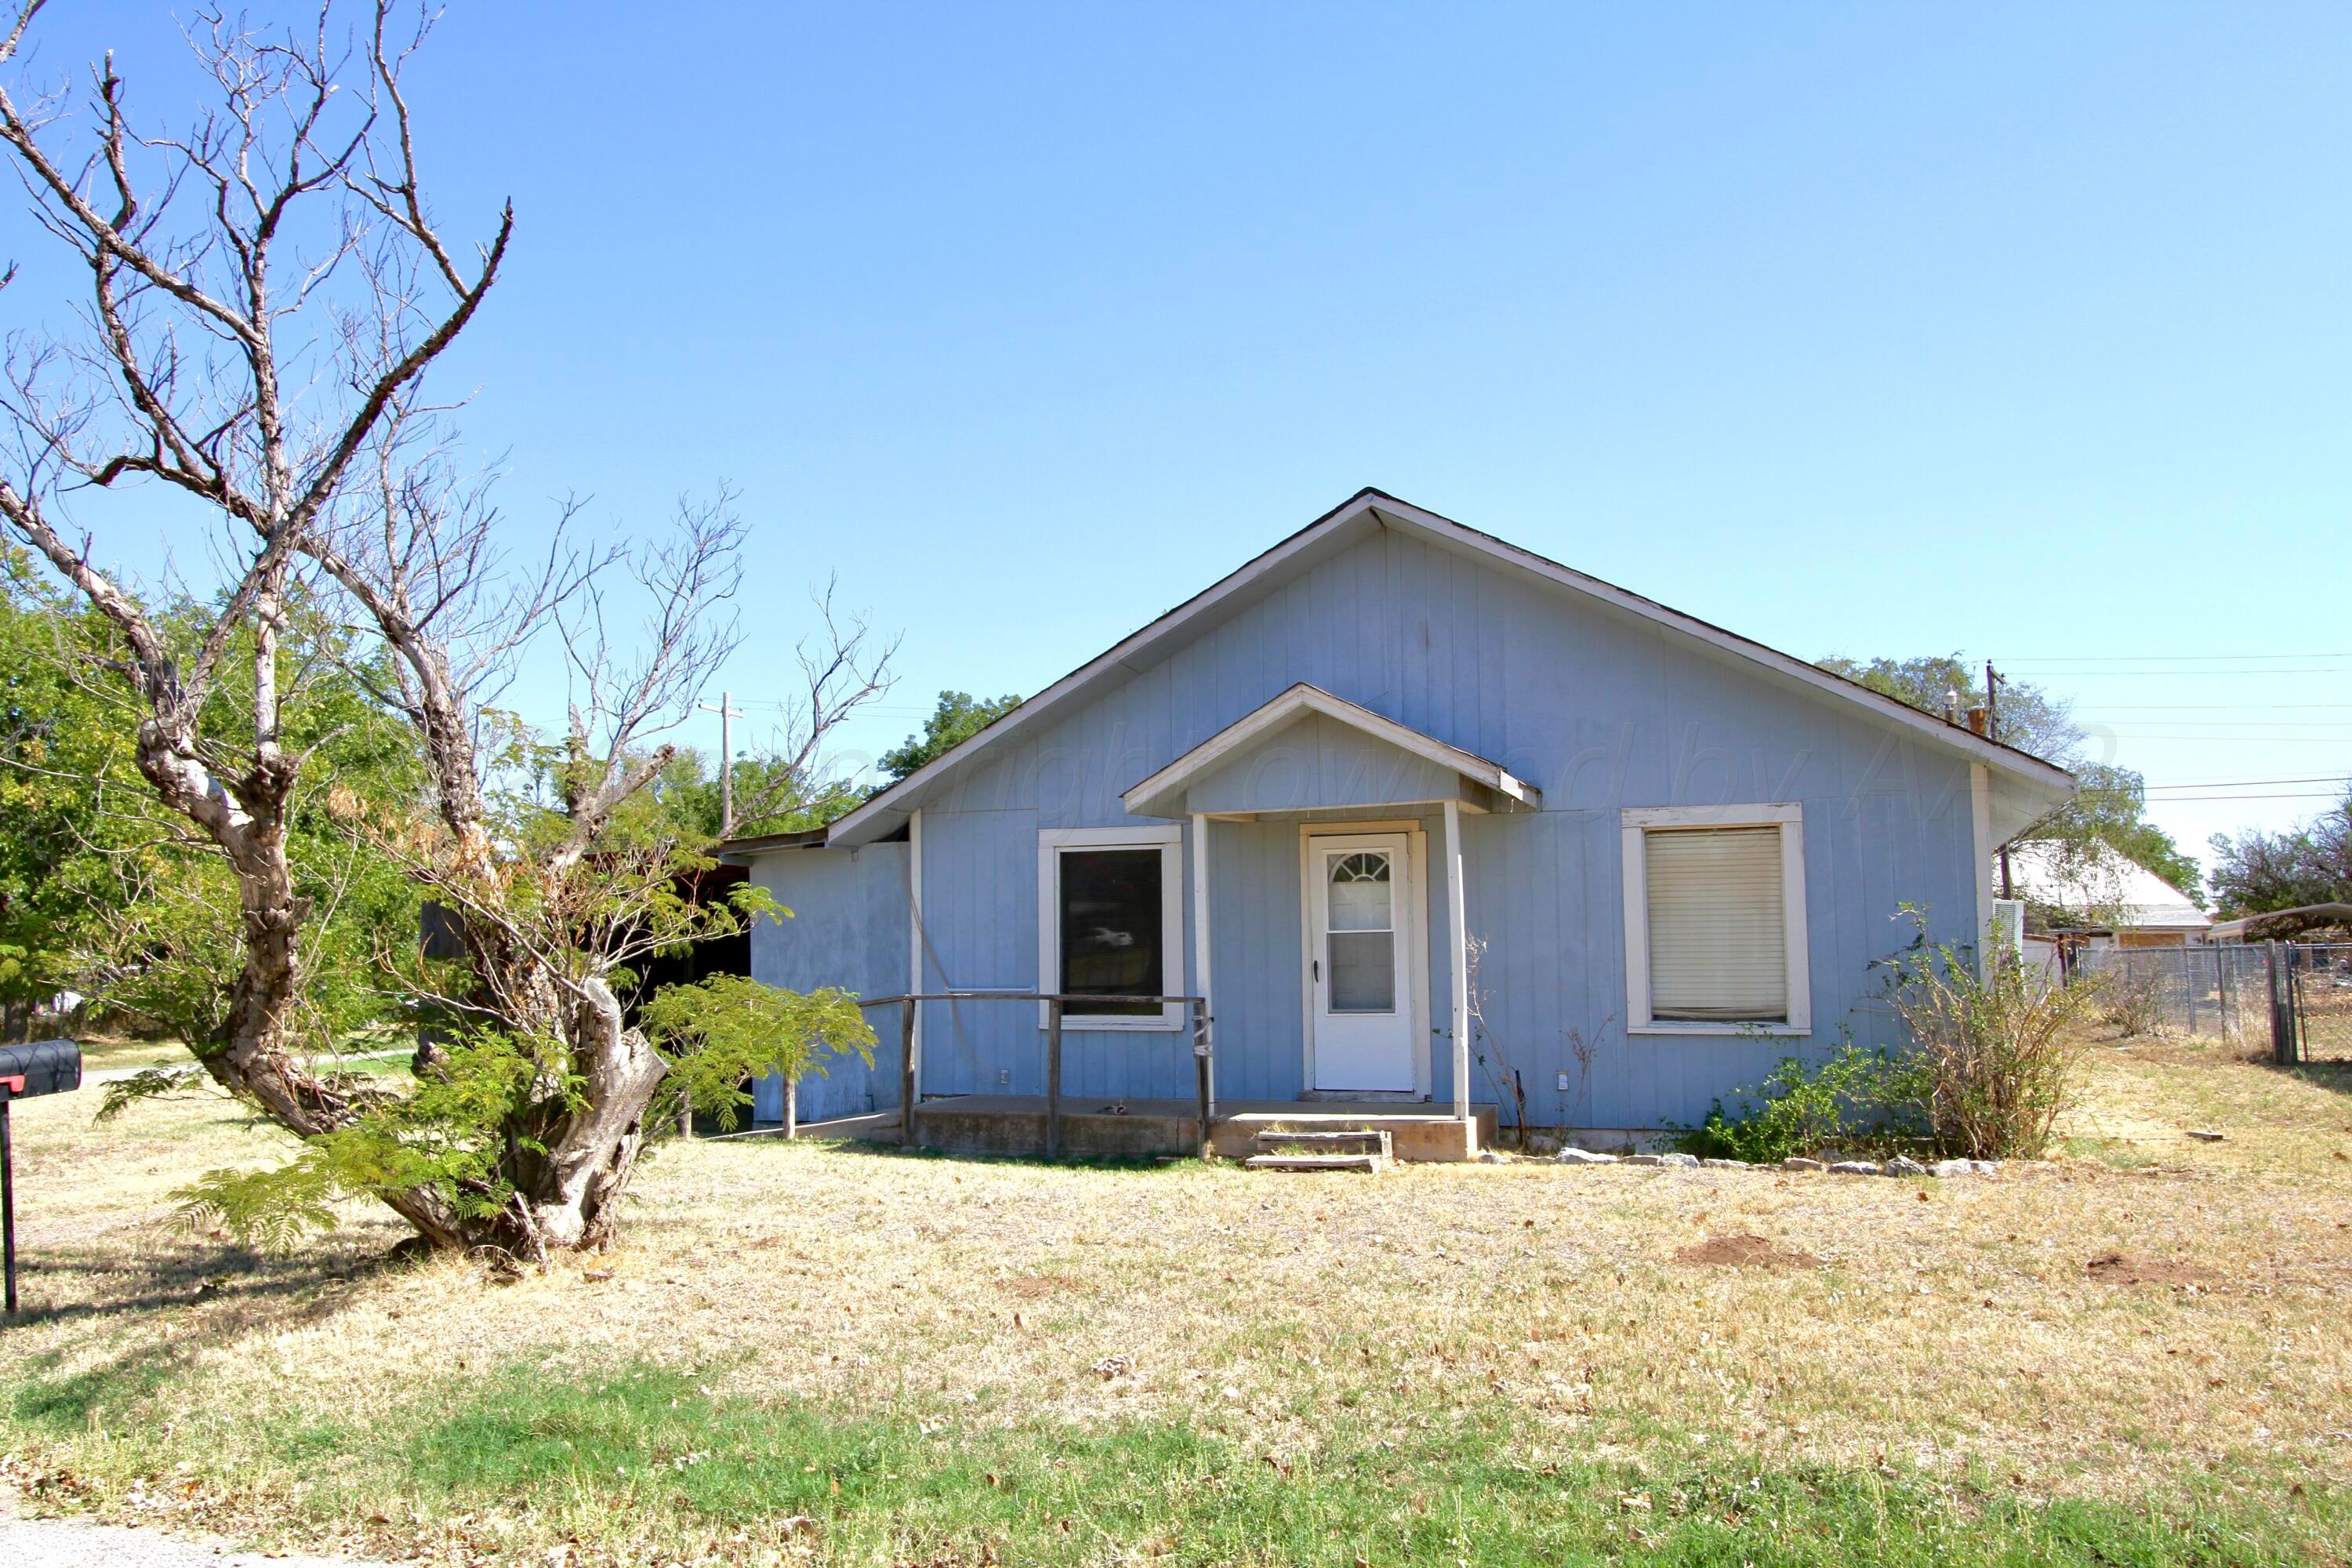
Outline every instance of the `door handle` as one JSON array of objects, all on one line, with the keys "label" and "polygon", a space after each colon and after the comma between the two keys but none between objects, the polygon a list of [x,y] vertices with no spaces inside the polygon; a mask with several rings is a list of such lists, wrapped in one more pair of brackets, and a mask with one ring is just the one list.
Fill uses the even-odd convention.
[{"label": "door handle", "polygon": [[1319,958],[1310,961],[1311,974],[1313,982],[1319,984],[1320,976],[1319,972]]}]

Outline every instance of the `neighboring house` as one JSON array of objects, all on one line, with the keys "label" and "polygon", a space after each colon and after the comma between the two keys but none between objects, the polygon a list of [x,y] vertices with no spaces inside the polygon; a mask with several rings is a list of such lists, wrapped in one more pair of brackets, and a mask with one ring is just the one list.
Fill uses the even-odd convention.
[{"label": "neighboring house", "polygon": [[2028,903],[2029,931],[2088,947],[2175,947],[2204,943],[2211,926],[2210,919],[2179,890],[2103,842],[2068,853],[2046,840],[2025,840],[2009,847],[2008,860],[2013,894]]},{"label": "neighboring house", "polygon": [[[1369,489],[1170,612],[823,831],[727,847],[796,918],[755,932],[751,973],[772,984],[844,984],[869,997],[947,991],[1208,997],[1219,1114],[1312,1112],[1318,1100],[1461,1124],[1448,1152],[1466,1153],[1516,1074],[1531,1124],[1626,1134],[1702,1119],[1711,1099],[1759,1082],[1783,1057],[1892,1038],[1874,963],[1911,940],[1902,905],[1925,910],[1934,938],[1974,944],[1991,916],[1993,851],[2073,792],[2064,771],[1780,653]],[[920,1070],[919,1136],[959,1110],[1034,1115],[1045,1083],[1045,1010],[1033,1000],[924,1003],[911,1049]],[[1083,1110],[1185,1113],[1195,1080],[1185,1006],[1139,1002],[1072,1009],[1065,1029],[1065,1094]],[[803,1085],[808,1119],[892,1110],[899,1102],[898,1008],[877,1008],[877,1062]]]}]

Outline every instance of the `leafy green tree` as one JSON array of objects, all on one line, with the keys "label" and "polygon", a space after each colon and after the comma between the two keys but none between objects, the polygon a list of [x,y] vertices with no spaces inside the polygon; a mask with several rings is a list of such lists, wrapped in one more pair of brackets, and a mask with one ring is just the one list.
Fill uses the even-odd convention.
[{"label": "leafy green tree", "polygon": [[100,926],[100,909],[115,889],[93,854],[109,834],[102,808],[107,785],[139,787],[124,736],[107,721],[102,701],[76,677],[76,658],[95,648],[88,627],[67,601],[37,577],[27,556],[14,549],[0,552],[0,1001],[8,1037],[22,1038],[33,1007],[85,981],[80,960]]},{"label": "leafy green tree", "polygon": [[2236,836],[2216,835],[2210,841],[2217,860],[2211,884],[2221,910],[2233,916],[2262,913],[2320,903],[2352,902],[2352,782],[2347,782],[2342,800],[2317,818],[2299,828],[2273,834],[2252,829]]},{"label": "leafy green tree", "polygon": [[1018,706],[1023,699],[1013,693],[992,699],[975,699],[964,691],[940,691],[935,710],[925,721],[923,731],[881,756],[879,765],[891,783],[901,780],[957,746]]},{"label": "leafy green tree", "polygon": [[[1864,662],[1836,654],[1817,661],[1818,667],[1940,717],[1951,704],[1964,715],[1969,709],[1988,706],[1982,666],[1972,665],[1957,653],[1901,658],[1874,658]],[[2032,684],[2003,679],[1995,706],[1996,739],[2063,766],[2078,753],[2085,735],[2073,719],[2070,705]]]},{"label": "leafy green tree", "polygon": [[[794,832],[823,826],[854,808],[865,796],[850,780],[837,776],[814,776],[780,751],[764,751],[740,755],[734,760],[732,785],[736,815],[734,834],[740,837]],[[683,749],[663,768],[648,792],[648,804],[671,816],[679,826],[714,840],[720,833],[722,796],[716,767],[699,750]]]},{"label": "leafy green tree", "polygon": [[[2053,871],[2067,879],[2088,867],[2102,844],[2155,873],[2202,906],[2205,901],[2200,868],[2161,828],[2147,819],[2145,779],[2133,770],[2088,762],[2080,756],[2085,735],[2072,715],[2071,704],[2031,683],[2003,679],[1997,696],[1995,738],[2074,772],[2081,786],[2075,797],[2020,836],[2053,846]],[[1861,660],[1836,655],[1817,661],[1820,667],[1938,717],[1954,706],[1962,712],[1987,703],[1982,668],[1955,654]]]},{"label": "leafy green tree", "polygon": [[730,1128],[750,1099],[740,1086],[750,1079],[779,1074],[785,1084],[785,1123],[788,1133],[797,1122],[797,1082],[811,1072],[824,1076],[829,1061],[852,1053],[870,1067],[876,1037],[853,994],[830,986],[803,994],[740,976],[721,974],[661,991],[642,1011],[643,1027],[673,1064],[654,1110],[657,1117],[688,1105],[716,1113],[722,1128]]}]

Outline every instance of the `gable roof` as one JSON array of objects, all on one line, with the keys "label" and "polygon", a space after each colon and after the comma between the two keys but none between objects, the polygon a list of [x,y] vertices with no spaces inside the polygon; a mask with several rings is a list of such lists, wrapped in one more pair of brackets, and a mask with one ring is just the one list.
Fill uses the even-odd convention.
[{"label": "gable roof", "polygon": [[1976,734],[1847,679],[1369,487],[1191,598],[1164,614],[832,824],[827,842],[863,844],[892,832],[933,782],[1063,708],[1098,679],[1123,668],[1141,668],[1159,649],[1187,631],[1234,611],[1258,589],[1335,543],[1384,525],[1495,561],[1752,662],[1765,669],[1848,701],[2050,795],[2053,805],[2074,792],[2075,780],[2066,771],[2022,751]]},{"label": "gable roof", "polygon": [[2055,846],[2045,840],[2024,840],[2009,848],[2013,885],[2021,896],[2057,910],[2128,930],[2204,931],[2211,925],[2210,919],[2182,892],[2104,842],[2094,843],[2089,856],[2061,865]]},{"label": "gable roof", "polygon": [[1491,791],[1516,809],[1540,810],[1541,792],[1486,758],[1454,746],[1302,681],[1221,731],[1122,794],[1121,804],[1130,814],[1154,816],[1166,814],[1144,809],[1192,779],[1213,770],[1258,739],[1276,731],[1308,713],[1321,714],[1380,742],[1447,769]]}]

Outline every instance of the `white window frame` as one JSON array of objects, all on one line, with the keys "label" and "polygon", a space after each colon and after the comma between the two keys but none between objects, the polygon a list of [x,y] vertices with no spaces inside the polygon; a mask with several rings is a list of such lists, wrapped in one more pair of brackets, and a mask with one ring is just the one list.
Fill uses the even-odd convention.
[{"label": "white window frame", "polygon": [[[1801,1037],[1811,1035],[1809,946],[1806,921],[1802,807],[1795,804],[1763,804],[1700,807],[1630,808],[1621,813],[1627,997],[1628,1035]],[[1779,827],[1780,839],[1788,998],[1787,1020],[1748,1022],[1654,1019],[1651,1013],[1646,849],[1650,834],[1677,830],[1768,826]]]},{"label": "white window frame", "polygon": [[[1060,990],[1059,858],[1063,851],[1158,848],[1161,853],[1163,974],[1160,991],[1162,995],[1184,994],[1186,927],[1184,923],[1185,896],[1181,824],[1038,831],[1038,991],[1050,994]],[[1065,1029],[1118,1031],[1171,1031],[1186,1026],[1182,1004],[1164,1004],[1158,1017],[1087,1016],[1066,1008],[1063,1022]],[[1039,1005],[1038,1028],[1050,1027],[1050,1007]]]}]

